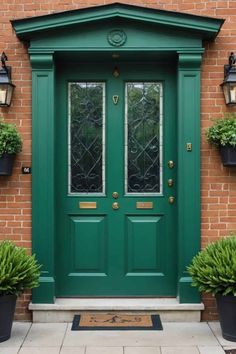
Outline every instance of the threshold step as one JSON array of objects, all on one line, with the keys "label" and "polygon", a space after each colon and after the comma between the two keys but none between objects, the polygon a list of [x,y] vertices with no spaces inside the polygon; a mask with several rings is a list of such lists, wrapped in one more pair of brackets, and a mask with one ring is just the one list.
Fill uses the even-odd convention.
[{"label": "threshold step", "polygon": [[120,311],[141,313],[158,313],[161,317],[162,321],[167,322],[182,322],[199,322],[201,317],[201,312],[204,308],[203,303],[194,304],[184,303],[180,304],[177,298],[57,298],[54,304],[45,304],[29,303],[29,309],[33,311],[33,322],[72,322],[74,315],[83,312],[93,311],[106,312]]}]

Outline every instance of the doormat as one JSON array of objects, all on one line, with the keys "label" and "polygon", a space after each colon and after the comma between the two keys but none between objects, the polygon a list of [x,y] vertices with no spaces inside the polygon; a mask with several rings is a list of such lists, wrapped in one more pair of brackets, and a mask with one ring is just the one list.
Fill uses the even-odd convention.
[{"label": "doormat", "polygon": [[229,349],[224,351],[226,352],[224,353],[229,354],[236,354],[236,349]]},{"label": "doormat", "polygon": [[163,330],[162,324],[159,315],[133,315],[116,313],[111,314],[89,314],[75,315],[73,321],[71,330],[75,331],[76,330]]}]

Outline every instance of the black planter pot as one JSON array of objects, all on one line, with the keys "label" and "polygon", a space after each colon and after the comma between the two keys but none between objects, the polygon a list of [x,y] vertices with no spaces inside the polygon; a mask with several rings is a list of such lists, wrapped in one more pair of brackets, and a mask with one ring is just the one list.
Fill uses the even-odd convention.
[{"label": "black planter pot", "polygon": [[220,294],[216,294],[216,299],[220,322],[222,333],[223,338],[230,341],[236,342],[236,297],[232,295],[226,295],[224,296]]},{"label": "black planter pot", "polygon": [[16,303],[16,299],[17,299],[16,295],[3,295],[5,296],[0,296],[0,342],[6,341],[6,340],[10,338],[15,309]]},{"label": "black planter pot", "polygon": [[231,145],[227,145],[225,146],[220,146],[220,149],[221,159],[224,166],[236,166],[236,147],[230,146]]},{"label": "black planter pot", "polygon": [[0,175],[5,176],[10,176],[12,173],[13,166],[16,154],[12,154],[4,153],[0,159]]}]

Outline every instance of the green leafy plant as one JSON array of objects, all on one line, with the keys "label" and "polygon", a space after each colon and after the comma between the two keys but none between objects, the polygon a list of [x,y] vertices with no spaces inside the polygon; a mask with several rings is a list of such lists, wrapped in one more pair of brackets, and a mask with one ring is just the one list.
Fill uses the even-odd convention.
[{"label": "green leafy plant", "polygon": [[236,236],[228,236],[230,237],[223,238],[215,242],[210,244],[196,255],[187,269],[192,278],[192,285],[198,287],[200,292],[208,292],[214,295],[218,293],[225,295],[229,294],[236,296]]},{"label": "green leafy plant", "polygon": [[28,255],[25,248],[18,247],[10,241],[7,240],[0,243],[0,295],[7,295],[14,294],[18,296],[26,289],[29,289],[37,287],[40,273],[40,269],[41,267],[36,260],[34,255]]},{"label": "green leafy plant", "polygon": [[0,157],[5,153],[11,154],[15,154],[20,152],[22,149],[22,140],[20,135],[15,125],[10,123],[5,122],[2,120],[0,120]]},{"label": "green leafy plant", "polygon": [[236,114],[231,114],[225,115],[225,118],[217,119],[213,120],[214,124],[210,127],[206,129],[206,135],[207,139],[210,143],[215,145],[218,146],[222,145],[223,146],[230,145],[234,147],[236,146]]}]

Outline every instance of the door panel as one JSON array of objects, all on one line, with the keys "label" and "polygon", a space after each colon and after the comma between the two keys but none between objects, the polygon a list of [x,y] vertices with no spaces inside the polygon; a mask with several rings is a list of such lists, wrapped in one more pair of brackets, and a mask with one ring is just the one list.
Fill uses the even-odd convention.
[{"label": "door panel", "polygon": [[[57,248],[57,296],[176,296],[176,290],[176,204],[169,204],[169,196],[176,196],[176,167],[168,168],[168,160],[176,161],[175,74],[165,63],[112,62],[79,62],[66,67],[57,66],[57,128],[56,141],[57,151],[56,162]],[[167,179],[174,180],[173,186],[168,186]]]},{"label": "door panel", "polygon": [[104,275],[106,271],[107,247],[107,233],[106,220],[104,217],[96,216],[80,216],[75,217],[70,217],[70,236],[72,239],[72,248],[71,252],[72,258],[72,269],[79,273],[89,273],[93,272],[99,273]]},{"label": "door panel", "polygon": [[157,216],[131,216],[127,217],[127,221],[126,225],[127,229],[127,255],[126,253],[127,261],[127,275],[129,276],[139,274],[145,275],[157,273],[161,273],[161,236],[164,232],[163,227],[163,217]]}]

